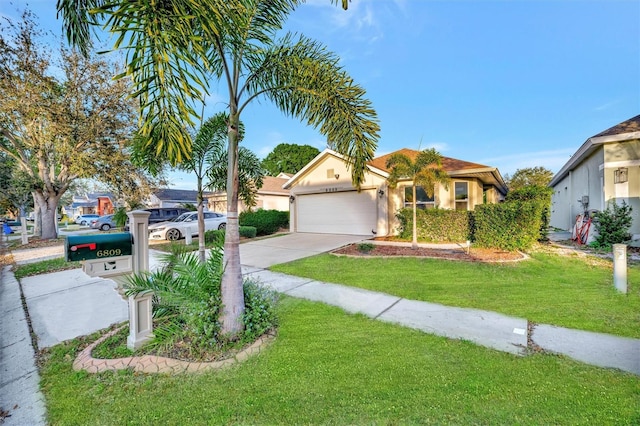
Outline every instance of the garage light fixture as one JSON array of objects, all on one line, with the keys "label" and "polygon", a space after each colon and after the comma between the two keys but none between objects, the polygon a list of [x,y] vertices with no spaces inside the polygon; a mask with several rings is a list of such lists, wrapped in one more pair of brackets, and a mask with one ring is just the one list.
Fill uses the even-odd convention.
[{"label": "garage light fixture", "polygon": [[381,198],[383,197],[385,193],[383,189],[380,189],[378,192],[379,197]]},{"label": "garage light fixture", "polygon": [[628,181],[628,169],[626,168],[620,167],[614,171],[614,183],[616,184],[620,183],[624,183]]},{"label": "garage light fixture", "polygon": [[295,196],[294,195],[290,195],[289,200],[291,204],[294,203],[295,199]]}]

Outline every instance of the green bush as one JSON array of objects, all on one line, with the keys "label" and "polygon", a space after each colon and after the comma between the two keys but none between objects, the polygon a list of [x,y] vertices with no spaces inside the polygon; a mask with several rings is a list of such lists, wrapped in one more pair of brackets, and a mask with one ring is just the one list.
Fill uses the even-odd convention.
[{"label": "green bush", "polygon": [[[154,292],[153,305],[153,315],[157,325],[154,329],[154,339],[152,344],[161,347],[169,347],[178,342],[189,342],[189,349],[192,355],[197,358],[210,351],[223,349],[234,344],[221,334],[221,326],[219,318],[222,311],[221,290],[221,281],[224,268],[222,246],[218,244],[210,252],[210,256],[205,263],[200,262],[197,254],[184,252],[184,246],[178,246],[174,252],[164,255],[161,260],[162,268],[152,273],[135,274],[125,285],[125,292],[128,297],[148,290]],[[259,287],[255,282],[244,282],[245,311],[242,317],[245,327],[240,339],[246,342],[254,339],[266,331],[276,326],[275,293]]]},{"label": "green bush", "polygon": [[274,210],[267,210],[259,209],[255,211],[246,211],[241,213],[239,217],[240,226],[251,226],[256,228],[257,235],[269,235],[275,233],[281,228],[286,228],[289,224],[289,212]]},{"label": "green bush", "polygon": [[[456,242],[465,241],[470,238],[469,212],[465,211],[460,211],[435,208],[437,209],[419,209],[416,211],[417,223],[417,235],[418,241],[431,242]],[[396,216],[400,222],[400,237],[409,239],[412,238],[412,208],[405,208],[398,211]]]},{"label": "green bush", "polygon": [[541,186],[529,185],[516,190],[511,191],[507,194],[506,201],[532,201],[540,203],[541,215],[541,221],[538,241],[547,241],[548,239],[547,232],[550,221],[550,216],[551,200],[553,192],[552,188]]},{"label": "green bush", "polygon": [[243,286],[245,305],[245,310],[242,319],[245,328],[243,338],[247,341],[254,340],[269,330],[277,325],[276,306],[278,295],[275,291],[266,288],[251,280],[246,280]]},{"label": "green bush", "polygon": [[368,253],[374,249],[375,247],[374,243],[366,242],[365,243],[361,243],[357,245],[358,250],[363,253]]},{"label": "green bush", "polygon": [[250,238],[255,238],[257,234],[257,228],[252,226],[240,226],[239,229],[239,234],[241,237]]},{"label": "green bush", "polygon": [[481,247],[495,248],[505,250],[527,250],[539,239],[542,219],[542,203],[535,201],[517,201],[513,200],[499,204],[478,205],[473,213],[474,242]]},{"label": "green bush", "polygon": [[221,245],[224,244],[225,238],[225,230],[208,230],[210,231],[206,231],[204,235],[205,243],[215,243],[217,242],[221,244]]},{"label": "green bush", "polygon": [[629,232],[632,222],[632,207],[624,202],[620,205],[614,202],[609,203],[606,210],[594,214],[595,219],[594,224],[597,235],[592,245],[599,248],[609,248],[614,244],[624,243],[632,238]]}]

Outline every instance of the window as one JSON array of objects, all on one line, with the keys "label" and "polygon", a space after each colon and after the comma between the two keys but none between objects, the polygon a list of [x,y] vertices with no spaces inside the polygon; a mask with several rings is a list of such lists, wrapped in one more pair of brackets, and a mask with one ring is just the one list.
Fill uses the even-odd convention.
[{"label": "window", "polygon": [[468,182],[455,182],[455,210],[468,210]]},{"label": "window", "polygon": [[[423,187],[417,185],[416,190],[416,207],[422,209],[429,209],[435,207],[435,197],[429,197]],[[413,200],[412,186],[406,186],[405,189],[404,208],[411,208]]]}]

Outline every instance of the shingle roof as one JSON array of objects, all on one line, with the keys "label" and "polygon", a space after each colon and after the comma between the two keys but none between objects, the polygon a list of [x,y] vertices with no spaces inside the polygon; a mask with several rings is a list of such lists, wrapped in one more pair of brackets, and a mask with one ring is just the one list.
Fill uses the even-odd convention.
[{"label": "shingle roof", "polygon": [[263,179],[263,184],[260,190],[258,190],[258,194],[263,193],[275,193],[287,195],[291,192],[282,188],[282,187],[288,180],[288,179],[276,177],[269,176],[265,176]]},{"label": "shingle roof", "polygon": [[592,138],[622,134],[636,132],[640,132],[640,115],[639,115],[618,124],[596,135],[592,136]]},{"label": "shingle roof", "polygon": [[[490,168],[490,166],[483,165],[476,163],[474,163],[442,156],[442,165],[445,171],[450,172],[486,168]],[[386,172],[390,171],[386,166],[387,160],[393,155],[398,153],[403,154],[410,158],[411,160],[415,160],[420,151],[404,148],[397,151],[375,158],[368,163],[371,166]]]},{"label": "shingle roof", "polygon": [[[197,198],[197,191],[193,190],[167,189],[158,189],[154,194],[158,199],[165,201],[170,201],[168,200],[177,201],[195,201]],[[211,194],[208,192],[204,192],[204,196]]]}]

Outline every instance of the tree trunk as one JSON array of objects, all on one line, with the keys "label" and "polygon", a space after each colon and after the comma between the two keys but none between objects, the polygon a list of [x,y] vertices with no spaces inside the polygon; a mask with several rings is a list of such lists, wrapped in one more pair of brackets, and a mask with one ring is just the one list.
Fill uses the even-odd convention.
[{"label": "tree trunk", "polygon": [[39,211],[41,220],[41,239],[53,239],[57,238],[57,208],[59,199],[62,194],[52,195],[39,191],[34,191],[34,197],[36,204],[35,208]]},{"label": "tree trunk", "polygon": [[418,248],[417,237],[417,213],[416,192],[416,188],[415,181],[412,186],[413,198],[413,218],[412,241],[412,249],[416,249]]},{"label": "tree trunk", "polygon": [[34,207],[33,217],[34,225],[33,235],[36,237],[40,237],[42,234],[42,221],[41,216],[36,197],[35,192],[32,192]]},{"label": "tree trunk", "polygon": [[200,262],[203,263],[206,261],[205,238],[204,207],[203,203],[203,199],[202,178],[198,175],[197,184],[197,206],[198,230],[198,234],[199,256]]},{"label": "tree trunk", "polygon": [[243,328],[241,317],[245,310],[239,246],[238,190],[239,186],[238,171],[238,140],[239,118],[237,111],[231,111],[229,119],[228,142],[227,199],[227,221],[224,248],[224,272],[222,278],[221,289],[223,306],[221,319],[222,325],[222,333],[232,338],[236,338]]}]

